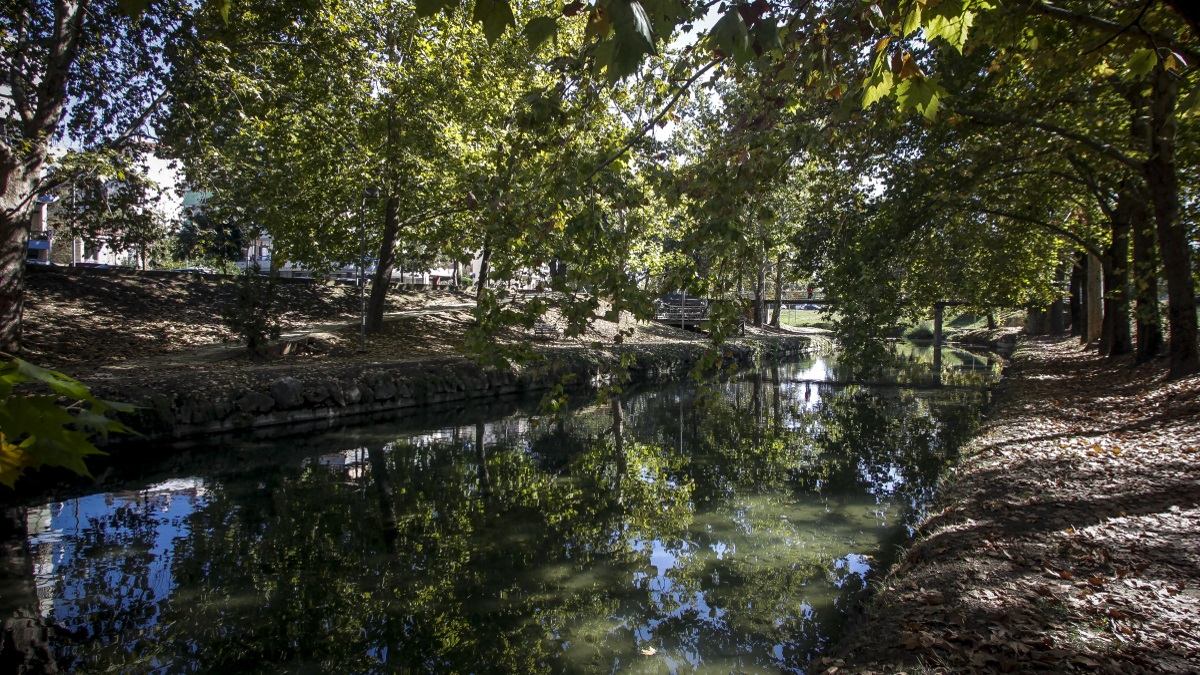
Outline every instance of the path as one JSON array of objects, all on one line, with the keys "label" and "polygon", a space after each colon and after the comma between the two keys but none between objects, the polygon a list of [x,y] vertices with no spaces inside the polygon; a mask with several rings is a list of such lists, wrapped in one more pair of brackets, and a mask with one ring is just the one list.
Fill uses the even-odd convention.
[{"label": "path", "polygon": [[817,673],[894,673],[905,670],[927,673],[1056,672],[1200,672],[1200,376],[1164,384],[1165,362],[1136,367],[1126,358],[1112,364],[1080,350],[1075,339],[1037,339],[1023,343],[1014,358],[1014,376],[1001,385],[991,420],[972,444],[942,500],[946,507],[923,524],[920,537],[882,584],[859,626],[832,656],[819,660]]}]

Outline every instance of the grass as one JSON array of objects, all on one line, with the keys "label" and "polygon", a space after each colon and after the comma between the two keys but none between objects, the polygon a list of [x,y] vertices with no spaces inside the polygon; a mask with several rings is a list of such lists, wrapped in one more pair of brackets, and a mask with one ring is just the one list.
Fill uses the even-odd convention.
[{"label": "grass", "polygon": [[[964,312],[954,313],[948,310],[944,317],[943,329],[946,334],[971,331],[987,329],[987,315]],[[902,333],[903,337],[910,340],[932,340],[934,336],[933,329],[933,321],[930,317],[904,329]],[[1024,315],[1022,311],[994,312],[997,327],[1021,325]]]},{"label": "grass", "polygon": [[903,331],[902,336],[908,340],[932,340],[934,337],[933,322],[925,320],[914,326],[910,326]]},{"label": "grass", "polygon": [[832,325],[830,320],[823,316],[821,310],[803,310],[783,309],[781,315],[781,324],[799,327],[814,327],[827,328]]}]

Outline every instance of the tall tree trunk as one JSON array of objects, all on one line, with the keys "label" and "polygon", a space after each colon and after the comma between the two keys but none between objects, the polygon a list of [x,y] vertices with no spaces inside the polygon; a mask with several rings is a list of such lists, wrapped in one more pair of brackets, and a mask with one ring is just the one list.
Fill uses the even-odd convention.
[{"label": "tall tree trunk", "polygon": [[1103,290],[1104,266],[1103,261],[1089,253],[1086,257],[1087,271],[1085,289],[1085,305],[1086,327],[1082,343],[1089,345],[1100,338],[1103,324]]},{"label": "tall tree trunk", "polygon": [[1158,286],[1159,266],[1153,226],[1145,202],[1139,199],[1131,216],[1131,224],[1133,247],[1133,278],[1136,302],[1134,313],[1136,326],[1136,362],[1144,363],[1156,357],[1163,347],[1163,334],[1159,309]]},{"label": "tall tree trunk", "polygon": [[757,267],[757,272],[754,291],[754,301],[753,326],[760,328],[764,325],[764,313],[765,275],[765,265],[761,261]]},{"label": "tall tree trunk", "polygon": [[1129,250],[1131,216],[1141,199],[1131,181],[1126,180],[1122,183],[1116,207],[1110,220],[1111,234],[1110,243],[1106,251],[1104,315],[1104,327],[1101,340],[1100,355],[1115,357],[1132,353],[1133,347],[1130,327]]},{"label": "tall tree trunk", "polygon": [[490,259],[492,254],[492,250],[490,242],[490,235],[485,236],[483,251],[481,255],[479,276],[477,280],[476,293],[478,298],[487,286],[488,277],[490,273]]},{"label": "tall tree trunk", "polygon": [[399,196],[393,193],[388,195],[386,200],[385,221],[378,254],[377,268],[372,281],[371,295],[368,303],[367,332],[378,333],[382,327],[388,293],[390,292],[392,271],[395,263],[395,254],[400,231],[399,210]]},{"label": "tall tree trunk", "polygon": [[1085,254],[1077,252],[1074,256],[1070,277],[1070,310],[1071,326],[1070,335],[1083,337],[1086,331],[1086,323],[1084,307],[1084,290],[1086,283]]},{"label": "tall tree trunk", "polygon": [[1164,70],[1161,62],[1155,67],[1150,105],[1151,136],[1149,157],[1144,164],[1144,174],[1152,202],[1169,303],[1169,378],[1174,379],[1200,372],[1200,347],[1197,343],[1197,315],[1194,283],[1191,271],[1191,248],[1187,235],[1187,229],[1180,216],[1179,186],[1175,157],[1176,136],[1178,124],[1175,108],[1178,93],[1176,76]]},{"label": "tall tree trunk", "polygon": [[[1066,333],[1068,329],[1064,322],[1066,321],[1067,306],[1060,295],[1054,299],[1048,309],[1049,315],[1049,330],[1052,335],[1060,335]],[[1066,279],[1067,269],[1065,263],[1060,263],[1055,272],[1055,279],[1056,287],[1060,287]]]},{"label": "tall tree trunk", "polygon": [[776,328],[780,328],[782,307],[784,266],[783,262],[784,258],[781,253],[777,259],[775,264],[774,295],[774,305],[770,325]]},{"label": "tall tree trunk", "polygon": [[6,167],[8,175],[0,209],[0,351],[16,354],[21,350],[22,330],[21,322],[25,287],[25,264],[30,228],[31,204],[33,200],[34,183],[21,174],[21,170]]},{"label": "tall tree trunk", "polygon": [[11,63],[1,86],[11,103],[8,130],[0,141],[0,351],[20,353],[22,333],[21,322],[25,289],[24,269],[33,207],[40,185],[42,169],[48,152],[48,139],[54,137],[65,108],[69,76],[79,51],[79,39],[89,12],[87,0],[56,0],[52,3],[54,17],[49,35],[42,35],[30,25],[34,18],[31,13],[46,11],[46,7],[33,3],[16,3],[5,10],[12,20],[5,41],[24,59],[22,47],[36,39],[45,43],[47,60],[32,69],[42,72],[25,72],[15,63]]},{"label": "tall tree trunk", "polygon": [[[1159,310],[1158,281],[1161,266],[1157,251],[1155,228],[1151,215],[1150,200],[1148,189],[1140,195],[1130,215],[1133,244],[1133,272],[1136,300],[1135,319],[1137,326],[1136,351],[1136,362],[1143,363],[1155,358],[1162,350],[1163,336],[1161,317]],[[1149,108],[1149,101],[1144,94],[1150,81],[1121,85],[1119,89],[1131,107],[1130,134],[1133,145],[1145,148],[1148,153],[1153,145],[1153,125]],[[1143,179],[1147,175],[1143,164]]]}]

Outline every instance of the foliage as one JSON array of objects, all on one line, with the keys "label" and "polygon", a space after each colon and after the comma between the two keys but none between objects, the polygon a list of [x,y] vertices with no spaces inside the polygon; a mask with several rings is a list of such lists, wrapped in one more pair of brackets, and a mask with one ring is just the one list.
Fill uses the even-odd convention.
[{"label": "foliage", "polygon": [[261,274],[257,266],[253,266],[237,279],[235,284],[232,303],[221,312],[223,323],[244,341],[249,352],[256,356],[264,356],[271,341],[279,339],[281,329],[275,309],[275,276]]},{"label": "foliage", "polygon": [[[8,354],[0,354],[0,440],[0,483],[11,488],[27,469],[37,469],[45,466],[66,468],[80,475],[91,476],[84,462],[86,457],[103,453],[90,440],[98,434],[105,439],[109,433],[134,433],[130,428],[106,415],[109,411],[130,412],[133,406],[97,398],[81,383],[59,372],[44,369]],[[53,394],[34,394],[17,388],[28,383],[41,385],[51,390]],[[58,402],[61,396],[73,401],[65,410]]]},{"label": "foliage", "polygon": [[110,152],[71,153],[55,164],[54,173],[60,175],[61,182],[56,195],[59,206],[54,225],[58,235],[82,239],[85,252],[105,246],[117,254],[132,253],[144,265],[147,261],[151,250],[163,242],[167,235],[165,221],[159,207],[163,190],[147,176],[145,167],[127,154]]}]

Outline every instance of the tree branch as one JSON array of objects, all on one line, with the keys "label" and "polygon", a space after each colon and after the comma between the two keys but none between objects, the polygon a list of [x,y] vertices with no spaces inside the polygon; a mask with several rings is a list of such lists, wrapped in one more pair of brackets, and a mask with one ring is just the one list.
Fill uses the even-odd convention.
[{"label": "tree branch", "polygon": [[1066,157],[1069,163],[1075,168],[1084,184],[1091,190],[1104,214],[1111,222],[1114,218],[1114,208],[1111,202],[1113,197],[1097,181],[1089,165],[1073,153],[1067,152]]},{"label": "tree branch", "polygon": [[[1029,4],[1030,11],[1075,25],[1113,33],[1120,35],[1129,27],[1120,23],[1092,15],[1068,10],[1056,6],[1042,0],[1035,0]],[[1194,62],[1200,62],[1200,53],[1189,47],[1178,42],[1173,36],[1156,31],[1152,31],[1142,28],[1142,32],[1158,44],[1163,44],[1172,50],[1188,56]]]},{"label": "tree branch", "polygon": [[955,113],[969,117],[976,121],[991,122],[999,124],[1012,124],[1026,126],[1043,130],[1066,139],[1073,140],[1084,145],[1105,156],[1115,160],[1138,172],[1142,172],[1142,162],[1126,154],[1111,144],[1084,134],[1072,131],[1063,127],[1042,121],[966,109],[951,109]]},{"label": "tree branch", "polygon": [[404,228],[420,224],[434,218],[460,213],[472,210],[471,206],[462,206],[435,210],[431,209],[414,215],[402,223],[399,227]]},{"label": "tree branch", "polygon": [[1042,220],[1023,215],[1000,210],[986,208],[975,206],[974,210],[978,212],[1028,223],[1042,228],[1071,240],[1081,246],[1084,250],[1102,260],[1104,257],[1099,248],[1075,233],[1067,229]]},{"label": "tree branch", "polygon": [[719,63],[724,59],[719,59],[712,61],[692,75],[680,88],[667,104],[637,132],[633,134],[619,150],[595,168],[582,182],[587,184],[601,171],[606,168],[626,153],[636,142],[642,138],[670,111],[682,96],[700,77]]},{"label": "tree branch", "polygon": [[30,138],[52,135],[61,117],[67,94],[67,80],[70,69],[78,53],[78,42],[87,8],[87,0],[56,0],[53,35],[45,74],[38,87],[37,110],[27,126],[26,136]]},{"label": "tree branch", "polygon": [[127,141],[138,132],[162,102],[168,98],[168,92],[165,88],[155,99],[148,104],[145,110],[118,136],[104,145],[112,147],[118,147]]}]

